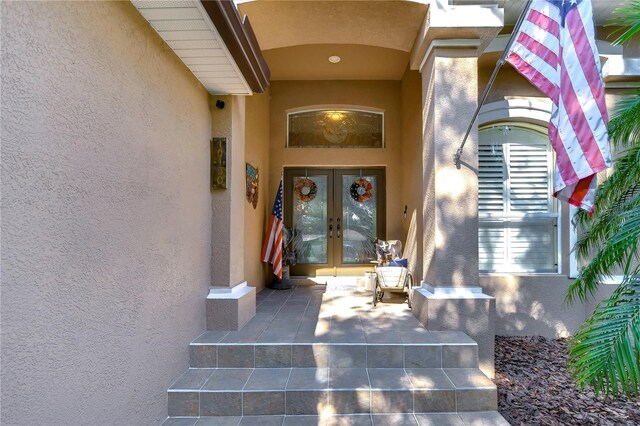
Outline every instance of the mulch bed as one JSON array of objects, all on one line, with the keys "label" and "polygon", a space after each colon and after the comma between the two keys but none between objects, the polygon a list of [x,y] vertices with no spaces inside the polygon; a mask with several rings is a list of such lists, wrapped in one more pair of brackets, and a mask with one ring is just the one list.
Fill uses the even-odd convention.
[{"label": "mulch bed", "polygon": [[630,400],[625,397],[614,399],[605,399],[602,395],[596,398],[592,390],[579,391],[573,384],[566,368],[568,340],[564,339],[548,339],[538,336],[516,337],[498,337],[496,339],[496,382],[498,389],[498,410],[511,425],[640,425],[640,399]]}]

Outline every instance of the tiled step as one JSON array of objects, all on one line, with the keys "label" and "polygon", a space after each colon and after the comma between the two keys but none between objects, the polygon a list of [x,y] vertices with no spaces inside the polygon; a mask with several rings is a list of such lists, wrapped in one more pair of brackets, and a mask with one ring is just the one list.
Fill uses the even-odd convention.
[{"label": "tiled step", "polygon": [[235,369],[220,368],[216,369],[190,369],[173,384],[168,392],[169,417],[249,416],[266,415],[319,415],[348,414],[431,413],[495,411],[497,407],[497,397],[495,384],[476,368],[261,368]]},{"label": "tiled step", "polygon": [[397,343],[338,342],[324,343],[246,343],[225,341],[219,333],[207,332],[190,344],[190,367],[195,368],[317,368],[324,367],[343,368],[478,368],[478,348],[476,343],[462,332],[429,332],[425,334],[409,333],[405,336],[395,335],[398,339],[402,338],[405,342]]},{"label": "tiled step", "polygon": [[390,299],[373,307],[370,293],[331,289],[328,283],[324,288],[300,287],[281,292],[263,291],[257,295],[257,313],[241,330],[228,332],[208,331],[190,344],[190,369],[173,384],[168,392],[169,424],[201,425],[248,424],[370,425],[375,424],[500,425],[503,420],[496,411],[497,401],[496,387],[478,368],[478,348],[476,343],[462,332],[430,332],[414,317],[404,301]]},{"label": "tiled step", "polygon": [[496,411],[479,412],[432,414],[385,414],[363,415],[337,415],[323,416],[305,415],[287,416],[201,417],[178,417],[168,418],[162,426],[207,426],[211,425],[254,426],[343,426],[388,426],[392,425],[413,426],[509,426],[508,422]]}]

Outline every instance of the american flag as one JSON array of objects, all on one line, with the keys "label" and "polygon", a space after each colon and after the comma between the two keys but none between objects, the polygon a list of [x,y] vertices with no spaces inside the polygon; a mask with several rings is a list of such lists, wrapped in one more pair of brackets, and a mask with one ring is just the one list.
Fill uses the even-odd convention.
[{"label": "american flag", "polygon": [[553,102],[552,114],[548,129],[549,138],[556,155],[556,172],[554,180],[554,196],[589,211],[593,211],[597,179],[596,174],[611,166],[611,157],[607,129],[608,119],[600,63],[595,41],[591,0],[533,0],[519,29],[507,59],[514,67]]},{"label": "american flag", "polygon": [[282,256],[283,252],[282,248],[283,234],[283,196],[282,181],[280,181],[278,191],[274,203],[267,233],[262,250],[262,261],[273,265],[273,273],[282,279]]}]

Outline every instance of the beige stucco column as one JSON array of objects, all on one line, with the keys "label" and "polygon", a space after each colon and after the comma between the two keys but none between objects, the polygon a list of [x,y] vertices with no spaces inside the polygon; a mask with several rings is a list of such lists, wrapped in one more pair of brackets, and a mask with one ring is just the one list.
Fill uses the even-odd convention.
[{"label": "beige stucco column", "polygon": [[[212,224],[211,229],[211,286],[207,301],[207,330],[238,330],[255,315],[255,288],[247,286],[244,276],[244,243],[245,173],[245,98],[240,96],[210,96],[210,106],[212,118],[212,138],[226,138],[227,189],[211,189]],[[219,100],[225,103],[223,109],[215,104]]]},{"label": "beige stucco column", "polygon": [[478,282],[478,245],[477,236],[478,228],[477,205],[478,188],[477,169],[477,129],[475,125],[467,141],[462,167],[458,170],[453,162],[453,156],[462,140],[477,104],[477,59],[474,48],[452,48],[445,45],[432,48],[421,71],[423,90],[422,96],[423,108],[423,186],[425,190],[425,201],[423,205],[423,281],[435,287],[444,286],[467,286]]},{"label": "beige stucco column", "polygon": [[424,24],[412,52],[411,61],[412,68],[420,70],[422,78],[422,165],[424,199],[423,208],[423,270],[422,285],[414,294],[414,313],[429,330],[457,330],[465,332],[477,342],[480,367],[491,377],[494,371],[495,299],[485,294],[479,286],[478,259],[478,227],[477,124],[473,128],[466,143],[460,170],[454,165],[453,156],[461,143],[478,103],[477,57],[499,31],[502,26],[502,10],[496,7],[462,6],[449,6],[441,2],[434,2],[430,7]]}]

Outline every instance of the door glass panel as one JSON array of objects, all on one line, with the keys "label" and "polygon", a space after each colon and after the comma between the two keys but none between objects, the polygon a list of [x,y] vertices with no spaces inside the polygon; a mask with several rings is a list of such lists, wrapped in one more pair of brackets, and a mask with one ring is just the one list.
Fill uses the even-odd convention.
[{"label": "door glass panel", "polygon": [[[293,183],[294,189],[292,198],[293,206],[292,213],[293,225],[298,235],[294,249],[296,253],[297,264],[327,264],[327,175],[321,175],[309,176],[293,176]],[[306,180],[311,180],[315,185],[315,197],[310,196],[314,189]],[[296,184],[300,187],[296,192]]]},{"label": "door glass panel", "polygon": [[342,175],[342,184],[342,260],[342,264],[365,264],[376,259],[374,242],[377,226],[377,185],[376,176]]}]

